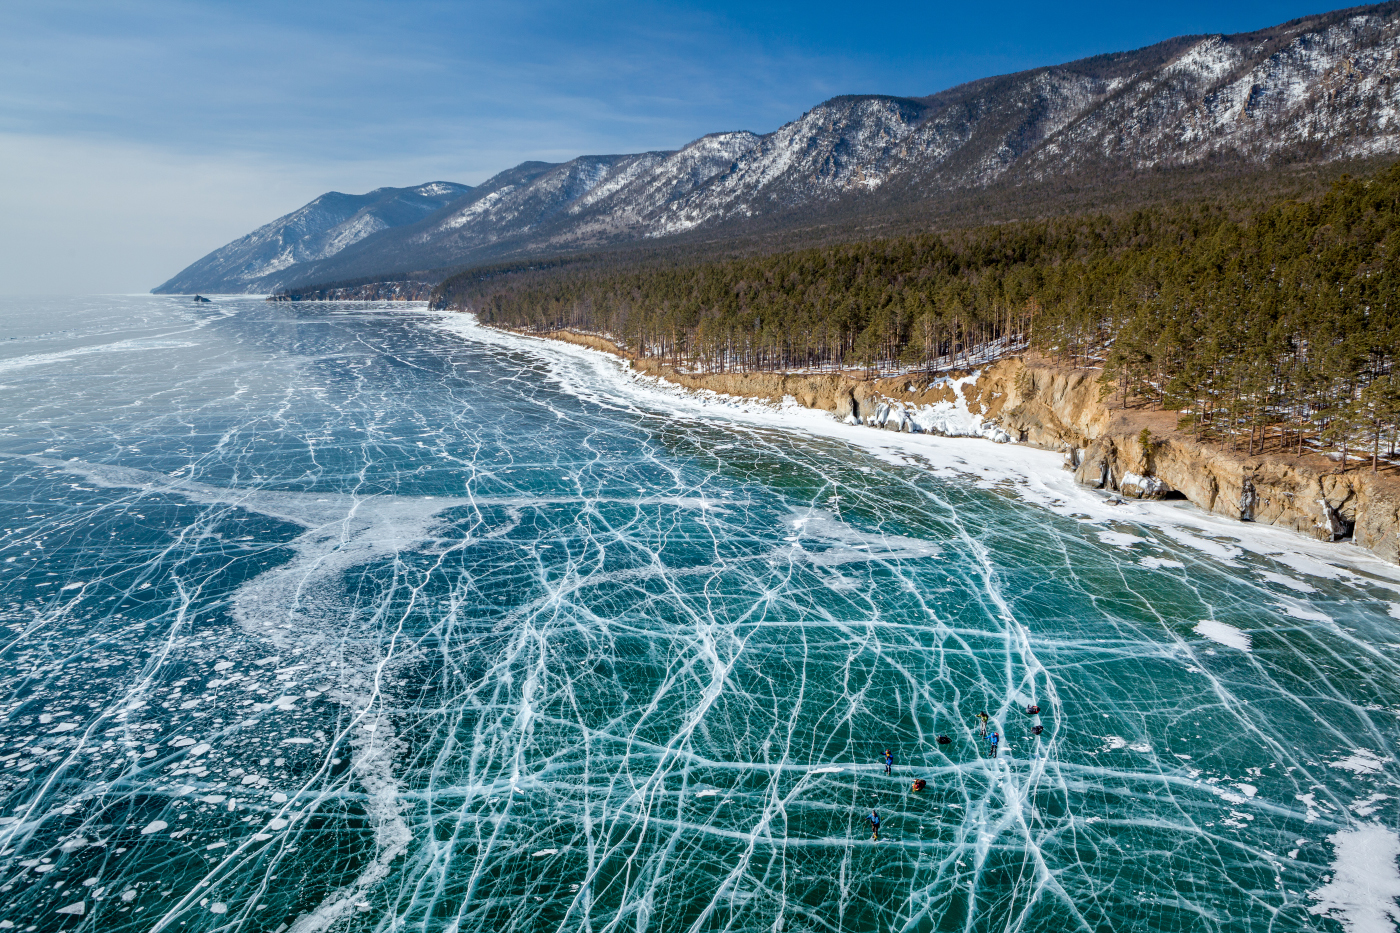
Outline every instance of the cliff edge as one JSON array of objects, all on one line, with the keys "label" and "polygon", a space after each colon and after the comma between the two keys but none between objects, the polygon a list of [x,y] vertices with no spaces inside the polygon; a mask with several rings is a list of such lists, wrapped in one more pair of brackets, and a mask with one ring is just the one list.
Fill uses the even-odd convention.
[{"label": "cliff edge", "polygon": [[1063,452],[1077,482],[1136,499],[1184,498],[1204,510],[1234,519],[1276,525],[1326,541],[1352,540],[1387,560],[1400,563],[1400,479],[1390,470],[1372,474],[1368,467],[1339,472],[1340,465],[1316,453],[1247,455],[1195,440],[1176,429],[1176,413],[1123,407],[1103,396],[1099,370],[1066,367],[1033,354],[999,360],[979,371],[931,379],[920,373],[870,381],[852,373],[699,373],[676,369],[654,358],[636,356],[602,336],[563,331],[541,335],[609,352],[630,359],[635,369],[687,388],[780,402],[789,397],[805,407],[829,411],[840,418],[884,430],[982,437]]}]

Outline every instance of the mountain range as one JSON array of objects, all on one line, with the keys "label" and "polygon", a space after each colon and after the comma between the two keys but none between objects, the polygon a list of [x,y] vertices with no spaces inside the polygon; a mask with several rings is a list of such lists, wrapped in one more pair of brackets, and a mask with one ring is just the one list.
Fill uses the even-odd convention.
[{"label": "mountain range", "polygon": [[1179,37],[1142,49],[974,81],[925,98],[849,94],[828,100],[771,133],[723,132],[702,137],[678,150],[581,157],[562,163],[525,162],[474,187],[438,182],[411,188],[383,188],[358,197],[332,192],[208,255],[154,290],[158,293],[217,292],[260,293],[317,283],[436,270],[439,279],[449,270],[506,259],[758,229],[783,231],[820,218],[856,217],[886,210],[915,211],[947,203],[972,191],[1029,189],[1061,178],[1124,179],[1138,173],[1230,167],[1235,170],[1392,157],[1400,153],[1400,1],[1312,16],[1248,34]]},{"label": "mountain range", "polygon": [[354,244],[377,233],[415,223],[462,198],[472,190],[469,186],[445,182],[433,182],[410,188],[380,188],[363,195],[349,195],[338,192],[324,194],[304,206],[207,255],[156,289],[156,293],[222,292],[257,293],[277,286],[310,264],[333,257]]}]

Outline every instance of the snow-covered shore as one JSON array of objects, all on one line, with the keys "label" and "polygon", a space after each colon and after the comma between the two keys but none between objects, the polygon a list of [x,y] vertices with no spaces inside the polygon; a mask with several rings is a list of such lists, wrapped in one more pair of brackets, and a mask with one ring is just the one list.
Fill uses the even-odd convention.
[{"label": "snow-covered shore", "polygon": [[[929,389],[946,387],[952,391],[954,399],[923,405],[910,405],[895,400],[879,403],[873,413],[863,422],[868,426],[901,432],[938,435],[949,437],[983,438],[999,443],[1009,443],[1013,438],[998,425],[981,414],[972,412],[963,391],[964,387],[975,383],[980,375],[979,371],[963,377],[944,377],[929,385]],[[853,425],[859,422],[853,416],[845,420]]]},{"label": "snow-covered shore", "polygon": [[564,342],[506,332],[480,325],[471,314],[429,311],[438,326],[472,342],[528,352],[544,361],[551,379],[564,391],[608,408],[641,411],[678,418],[714,421],[725,420],[840,440],[891,464],[917,467],[943,477],[963,479],[985,488],[1012,489],[1022,501],[1103,529],[1100,539],[1109,544],[1143,551],[1143,562],[1153,561],[1148,539],[1112,529],[1128,524],[1155,529],[1173,541],[1221,562],[1232,562],[1246,553],[1268,557],[1301,574],[1330,579],[1364,578],[1395,592],[1394,612],[1400,613],[1400,568],[1354,545],[1325,543],[1275,526],[1240,522],[1203,511],[1181,501],[1124,500],[1078,484],[1059,453],[1013,443],[992,443],[999,429],[962,405],[943,403],[929,411],[905,413],[944,433],[911,433],[881,429],[804,407],[790,398],[780,404],[686,388],[634,370],[627,361],[609,353]]}]

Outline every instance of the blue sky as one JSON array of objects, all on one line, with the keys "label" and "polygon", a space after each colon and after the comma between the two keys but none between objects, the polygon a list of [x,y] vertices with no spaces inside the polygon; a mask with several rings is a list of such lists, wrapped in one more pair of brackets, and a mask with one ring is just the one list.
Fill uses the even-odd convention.
[{"label": "blue sky", "polygon": [[1178,34],[1247,31],[1340,5],[1302,2],[1052,3],[653,3],[527,2],[496,4],[408,0],[393,2],[85,2],[9,0],[0,6],[0,215],[0,273],[12,293],[131,291],[149,288],[208,251],[329,189],[355,191],[441,179],[473,184],[525,159],[565,160],[579,154],[675,148],[706,132],[730,129],[770,131],[830,96],[843,93],[928,94],[974,78],[1146,45]]}]

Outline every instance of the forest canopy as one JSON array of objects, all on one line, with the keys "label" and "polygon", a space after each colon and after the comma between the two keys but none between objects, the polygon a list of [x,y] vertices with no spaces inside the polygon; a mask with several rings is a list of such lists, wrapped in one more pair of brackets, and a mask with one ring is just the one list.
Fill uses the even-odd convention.
[{"label": "forest canopy", "polygon": [[721,261],[621,267],[598,262],[468,271],[437,286],[435,304],[474,310],[484,323],[534,331],[569,329],[605,334],[643,355],[662,357],[679,366],[710,371],[861,367],[870,374],[969,367],[971,361],[1032,347],[1077,365],[1102,366],[1106,383],[1133,401],[1180,411],[1191,430],[1243,442],[1303,445],[1305,438],[1340,445],[1393,435],[1400,412],[1400,380],[1395,372],[1400,199],[1400,165],[1366,179],[1342,177],[1326,194],[1307,202],[1282,201],[1240,215],[1218,204],[1196,203],[892,238]]}]

